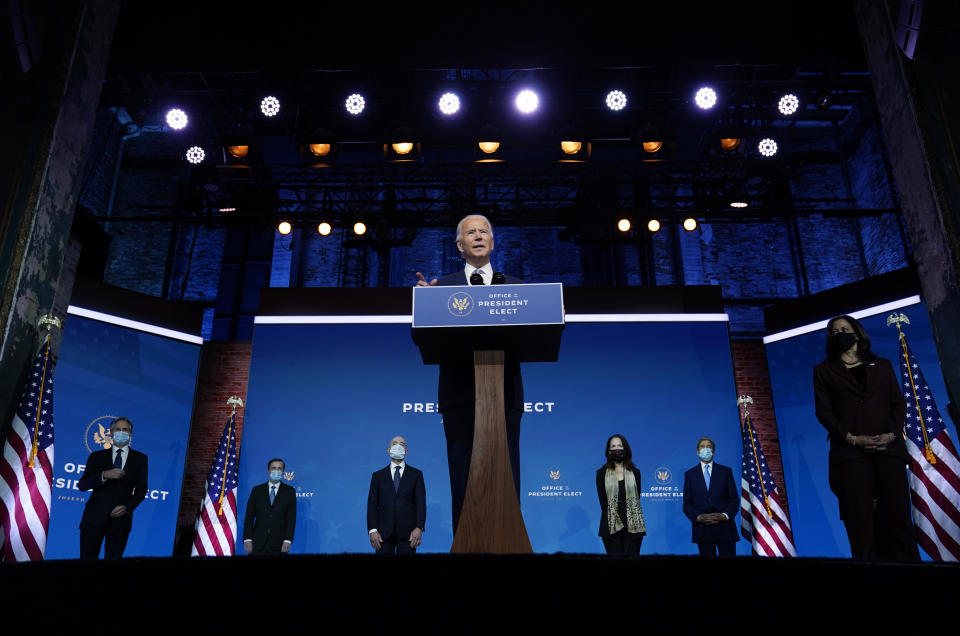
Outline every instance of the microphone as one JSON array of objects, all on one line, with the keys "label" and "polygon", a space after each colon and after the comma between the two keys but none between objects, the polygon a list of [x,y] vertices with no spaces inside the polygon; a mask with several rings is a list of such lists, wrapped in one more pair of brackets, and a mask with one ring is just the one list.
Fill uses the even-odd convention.
[{"label": "microphone", "polygon": [[[469,280],[471,285],[485,285],[482,275],[475,271],[471,275]],[[494,275],[494,282],[496,279],[496,275]]]},{"label": "microphone", "polygon": [[492,284],[505,284],[505,275],[501,272],[494,272],[492,279]]}]

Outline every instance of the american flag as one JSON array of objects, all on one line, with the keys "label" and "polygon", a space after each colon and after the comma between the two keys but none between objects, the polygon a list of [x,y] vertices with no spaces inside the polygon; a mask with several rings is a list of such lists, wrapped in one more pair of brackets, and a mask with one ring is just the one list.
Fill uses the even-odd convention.
[{"label": "american flag", "polygon": [[752,544],[752,553],[756,555],[781,557],[796,556],[796,552],[790,522],[780,503],[778,490],[768,466],[759,440],[750,420],[749,412],[745,412],[741,428],[743,444],[741,489],[741,534]]},{"label": "american flag", "polygon": [[207,487],[200,514],[196,522],[195,535],[192,551],[192,556],[230,556],[235,554],[237,530],[237,499],[238,477],[237,444],[235,423],[236,415],[235,411],[231,415],[225,427],[207,479]]},{"label": "american flag", "polygon": [[0,518],[3,528],[1,561],[6,562],[43,560],[45,552],[51,507],[51,489],[54,458],[53,381],[53,362],[50,355],[50,336],[35,358],[5,441],[0,466]]},{"label": "american flag", "polygon": [[906,443],[910,458],[909,469],[913,517],[920,545],[934,561],[960,561],[960,460],[917,361],[910,350],[905,336],[901,330],[899,365],[903,392],[907,405],[905,425]]}]

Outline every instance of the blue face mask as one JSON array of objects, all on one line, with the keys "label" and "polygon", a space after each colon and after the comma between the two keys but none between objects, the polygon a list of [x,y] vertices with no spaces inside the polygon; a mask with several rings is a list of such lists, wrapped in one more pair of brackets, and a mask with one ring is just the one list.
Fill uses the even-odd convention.
[{"label": "blue face mask", "polygon": [[710,462],[713,457],[713,450],[708,447],[704,447],[699,450],[698,455],[701,460],[705,462]]},{"label": "blue face mask", "polygon": [[281,482],[283,475],[283,470],[270,470],[269,475],[270,481],[275,482]]},{"label": "blue face mask", "polygon": [[129,443],[131,436],[129,432],[120,430],[113,433],[112,436],[113,443],[118,446],[123,446]]}]

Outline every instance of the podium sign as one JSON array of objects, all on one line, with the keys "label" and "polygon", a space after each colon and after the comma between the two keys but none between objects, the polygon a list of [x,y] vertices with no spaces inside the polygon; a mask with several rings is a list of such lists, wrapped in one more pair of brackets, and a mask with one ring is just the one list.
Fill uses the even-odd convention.
[{"label": "podium sign", "polygon": [[474,327],[506,325],[563,325],[563,299],[561,283],[535,284],[413,287],[413,328]]},{"label": "podium sign", "polygon": [[506,350],[519,362],[539,362],[556,361],[564,322],[562,283],[479,286],[413,287],[413,340],[420,349],[424,364],[437,364],[455,352],[486,350]]}]

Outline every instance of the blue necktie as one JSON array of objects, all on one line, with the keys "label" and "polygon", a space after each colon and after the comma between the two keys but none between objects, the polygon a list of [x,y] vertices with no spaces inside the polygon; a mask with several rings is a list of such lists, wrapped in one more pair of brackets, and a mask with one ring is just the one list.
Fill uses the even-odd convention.
[{"label": "blue necktie", "polygon": [[114,468],[122,469],[123,465],[123,450],[118,447],[114,463]]},{"label": "blue necktie", "polygon": [[394,486],[395,492],[398,492],[400,481],[401,476],[400,471],[400,466],[395,466],[394,482]]},{"label": "blue necktie", "polygon": [[710,486],[711,472],[711,464],[706,464],[704,473],[705,477],[705,481],[708,491]]},{"label": "blue necktie", "polygon": [[273,504],[275,499],[276,487],[275,485],[272,485],[270,491],[270,501],[271,507]]}]

